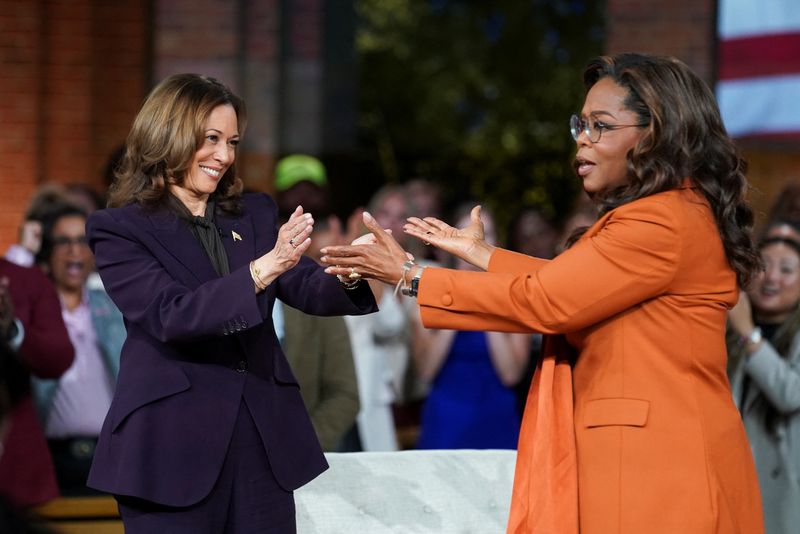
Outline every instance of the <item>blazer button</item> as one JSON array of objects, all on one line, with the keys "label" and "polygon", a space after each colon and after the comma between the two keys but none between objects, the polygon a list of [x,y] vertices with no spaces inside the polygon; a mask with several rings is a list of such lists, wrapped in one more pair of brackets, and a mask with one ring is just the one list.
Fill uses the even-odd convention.
[{"label": "blazer button", "polygon": [[242,373],[246,372],[248,367],[247,365],[247,361],[245,360],[240,360],[237,364],[235,370],[240,373]]},{"label": "blazer button", "polygon": [[441,299],[442,303],[444,306],[448,306],[452,305],[453,301],[452,295],[448,294],[444,294]]}]

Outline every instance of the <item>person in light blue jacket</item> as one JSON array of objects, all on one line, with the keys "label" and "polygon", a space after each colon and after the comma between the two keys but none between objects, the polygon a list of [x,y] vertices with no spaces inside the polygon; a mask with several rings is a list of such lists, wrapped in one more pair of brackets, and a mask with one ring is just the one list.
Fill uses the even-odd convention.
[{"label": "person in light blue jacket", "polygon": [[776,223],[769,227],[759,247],[766,269],[754,282],[729,314],[729,365],[732,389],[751,444],[762,494],[766,534],[795,534],[800,531],[800,230],[786,223]]},{"label": "person in light blue jacket", "polygon": [[71,367],[57,380],[33,379],[32,385],[38,411],[52,455],[61,492],[66,495],[79,495],[93,492],[86,487],[86,481],[99,434],[113,395],[119,370],[121,349],[127,334],[122,315],[102,287],[89,287],[88,280],[94,269],[94,261],[86,239],[86,215],[81,209],[71,204],[57,204],[42,217],[42,243],[35,259],[53,281],[60,299],[62,314],[70,339],[75,349],[75,359]]}]

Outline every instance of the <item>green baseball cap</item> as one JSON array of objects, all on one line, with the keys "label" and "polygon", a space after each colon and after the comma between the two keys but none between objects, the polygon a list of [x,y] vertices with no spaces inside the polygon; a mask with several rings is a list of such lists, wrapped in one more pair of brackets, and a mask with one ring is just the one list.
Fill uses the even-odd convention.
[{"label": "green baseball cap", "polygon": [[296,184],[303,181],[309,181],[320,187],[324,187],[327,183],[325,167],[318,159],[311,156],[298,154],[294,154],[285,157],[279,160],[276,167],[274,185],[277,191],[284,191]]}]

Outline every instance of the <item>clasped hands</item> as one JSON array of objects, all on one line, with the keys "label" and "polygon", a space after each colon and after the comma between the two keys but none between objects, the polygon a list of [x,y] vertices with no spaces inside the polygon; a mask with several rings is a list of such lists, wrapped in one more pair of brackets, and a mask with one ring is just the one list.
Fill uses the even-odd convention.
[{"label": "clasped hands", "polygon": [[[403,269],[403,264],[412,256],[404,250],[390,233],[384,230],[368,212],[363,212],[363,223],[370,232],[359,238],[347,246],[329,246],[322,249],[322,263],[327,264],[325,271],[330,274],[347,277],[355,273],[363,277],[382,281],[388,284],[396,284],[408,271]],[[440,220],[432,217],[422,219],[415,217],[408,218],[404,228],[405,233],[422,241],[427,245],[434,246],[484,270],[488,267],[489,259],[494,248],[484,241],[484,227],[480,217],[480,206],[475,206],[471,212],[469,225],[461,229],[455,228]]]}]

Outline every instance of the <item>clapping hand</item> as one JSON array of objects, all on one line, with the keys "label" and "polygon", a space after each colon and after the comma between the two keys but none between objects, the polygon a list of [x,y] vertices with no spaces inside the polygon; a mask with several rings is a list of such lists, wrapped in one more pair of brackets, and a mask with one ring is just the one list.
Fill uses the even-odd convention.
[{"label": "clapping hand", "polygon": [[257,291],[263,289],[283,273],[294,267],[311,244],[310,236],[313,230],[314,221],[311,214],[303,212],[302,206],[298,206],[292,214],[287,222],[280,227],[274,248],[266,254],[258,258],[251,263],[251,275],[257,280],[256,285]]}]

